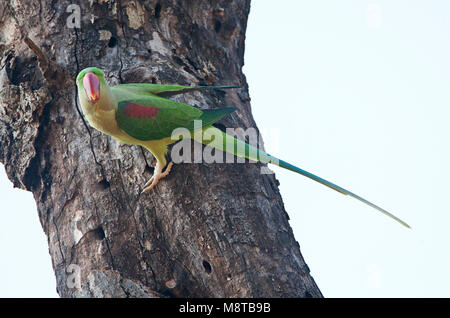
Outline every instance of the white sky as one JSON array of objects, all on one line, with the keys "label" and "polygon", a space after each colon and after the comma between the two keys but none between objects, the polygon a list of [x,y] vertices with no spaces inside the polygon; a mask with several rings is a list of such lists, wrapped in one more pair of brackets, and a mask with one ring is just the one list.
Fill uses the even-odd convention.
[{"label": "white sky", "polygon": [[[448,141],[450,136],[450,47],[448,37],[450,30],[450,2],[444,0],[424,1],[403,0],[369,1],[359,0],[287,1],[253,0],[246,39],[245,73],[249,84],[254,117],[264,137],[266,150],[278,157],[336,183],[391,211],[413,227],[409,230],[360,202],[344,196],[299,175],[272,167],[281,183],[280,189],[303,255],[320,289],[325,297],[450,297],[449,211],[448,192],[450,149]],[[0,297],[28,296],[57,297],[54,277],[45,236],[40,226],[32,194],[13,188],[1,170],[0,181]]]}]

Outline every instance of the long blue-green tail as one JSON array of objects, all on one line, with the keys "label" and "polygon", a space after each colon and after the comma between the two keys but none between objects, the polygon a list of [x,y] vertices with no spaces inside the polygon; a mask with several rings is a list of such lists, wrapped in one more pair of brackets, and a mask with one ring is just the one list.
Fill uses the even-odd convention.
[{"label": "long blue-green tail", "polygon": [[[255,161],[274,164],[278,166],[297,173],[309,178],[345,195],[350,196],[366,204],[397,221],[406,227],[411,228],[408,224],[382,208],[359,196],[333,183],[311,173],[270,155],[234,137],[229,135],[214,127],[206,127],[203,131],[203,138],[201,139],[194,137],[197,141],[210,146],[232,154],[238,157],[240,157]],[[211,136],[215,136],[212,139]]]}]

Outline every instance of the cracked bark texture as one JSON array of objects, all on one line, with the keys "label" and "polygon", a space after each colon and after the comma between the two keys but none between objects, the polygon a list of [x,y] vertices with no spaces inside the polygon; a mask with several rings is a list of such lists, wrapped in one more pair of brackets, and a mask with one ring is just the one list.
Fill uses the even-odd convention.
[{"label": "cracked bark texture", "polygon": [[[139,147],[123,145],[90,127],[81,114],[77,99],[74,79],[79,70],[88,66],[96,66],[104,70],[110,84],[133,82],[173,83],[190,85],[237,84],[242,88],[236,90],[192,92],[172,98],[204,109],[234,105],[239,109],[220,123],[228,127],[257,127],[251,115],[247,83],[242,72],[246,24],[251,1],[178,1],[128,1],[100,0],[94,1],[13,0],[0,3],[0,159],[5,165],[8,176],[15,186],[32,192],[37,203],[40,222],[47,236],[59,295],[67,297],[322,297],[310,274],[291,230],[274,175],[261,174],[261,164],[180,164],[150,193],[139,195],[144,183],[151,175],[151,154]],[[67,7],[72,3],[80,5],[81,29],[69,28]],[[81,285],[68,284],[74,272],[68,269],[72,263],[77,266]]]}]

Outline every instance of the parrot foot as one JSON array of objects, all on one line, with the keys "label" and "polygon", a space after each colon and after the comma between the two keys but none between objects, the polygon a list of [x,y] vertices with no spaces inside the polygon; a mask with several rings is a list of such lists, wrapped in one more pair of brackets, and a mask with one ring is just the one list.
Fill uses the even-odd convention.
[{"label": "parrot foot", "polygon": [[162,173],[162,168],[160,167],[158,161],[155,168],[155,172],[153,175],[147,182],[144,186],[144,190],[140,193],[142,194],[149,191],[153,189],[159,181],[161,179],[167,176],[170,172],[174,162],[170,162],[167,166],[166,170]]}]

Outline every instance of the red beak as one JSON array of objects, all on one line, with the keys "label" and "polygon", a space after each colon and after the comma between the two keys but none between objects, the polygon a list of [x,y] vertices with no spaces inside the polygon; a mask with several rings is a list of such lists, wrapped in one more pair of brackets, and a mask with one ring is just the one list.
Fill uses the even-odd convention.
[{"label": "red beak", "polygon": [[86,73],[83,79],[83,86],[87,95],[88,99],[92,102],[97,101],[100,97],[100,83],[98,77],[93,73]]}]

